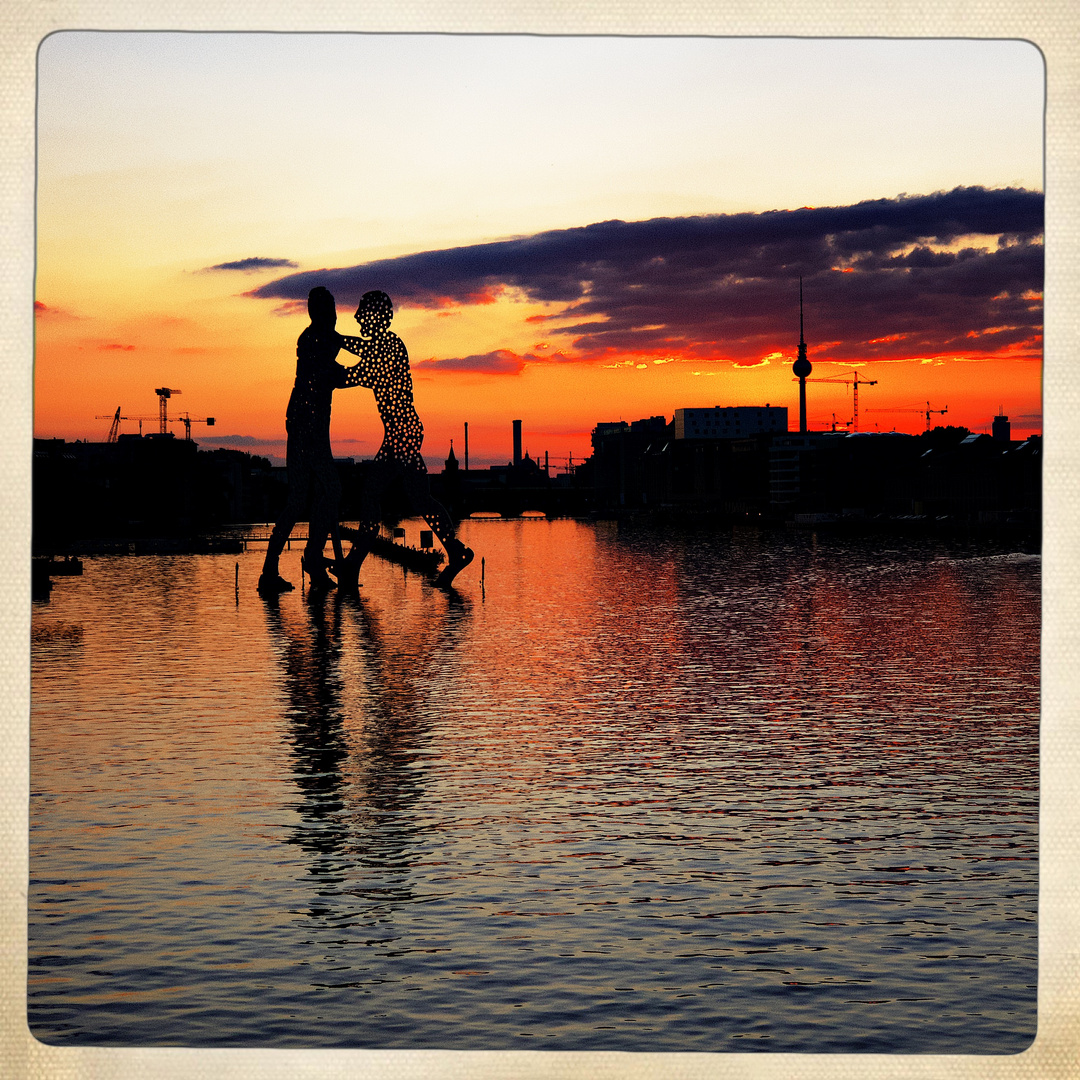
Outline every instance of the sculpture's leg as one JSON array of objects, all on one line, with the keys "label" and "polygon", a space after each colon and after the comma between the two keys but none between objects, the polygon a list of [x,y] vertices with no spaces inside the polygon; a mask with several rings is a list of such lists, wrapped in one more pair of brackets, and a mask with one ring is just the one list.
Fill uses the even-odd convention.
[{"label": "sculpture's leg", "polygon": [[341,565],[344,561],[340,529],[337,523],[333,523],[331,530],[331,536],[333,548],[337,565]]},{"label": "sculpture's leg", "polygon": [[[334,569],[340,588],[355,592],[360,586],[359,573],[364,560],[370,551],[372,539],[378,536],[382,493],[387,481],[385,464],[377,454],[369,468],[361,494],[360,520],[357,529],[335,523],[334,530],[336,563]],[[342,557],[340,545],[342,538],[351,541],[351,549],[347,556]]]},{"label": "sculpture's leg", "polygon": [[339,589],[345,592],[356,593],[360,587],[359,578],[360,569],[370,547],[361,537],[353,542],[347,555],[338,559],[335,568]]},{"label": "sculpture's leg", "polygon": [[378,533],[378,525],[365,527],[362,526],[358,531],[344,526],[339,528],[339,534],[352,542],[348,555],[339,559],[335,566],[339,587],[347,591],[356,591],[360,588],[359,577],[360,568],[371,548],[371,538]]},{"label": "sculpture's leg", "polygon": [[305,550],[305,564],[308,570],[312,589],[317,591],[335,587],[335,582],[325,573],[331,565],[322,554],[327,536],[333,537],[335,555],[341,560],[341,547],[337,523],[341,491],[328,440],[325,445],[318,448],[318,452],[311,455],[313,476],[313,504],[309,522],[309,538]]},{"label": "sculpture's leg", "polygon": [[414,506],[429,525],[446,551],[447,563],[434,580],[435,587],[450,588],[455,577],[474,559],[474,553],[456,538],[453,521],[443,505],[431,495],[426,470],[422,457],[417,453],[414,460],[404,469],[404,483]]},{"label": "sculpture's leg", "polygon": [[271,534],[263,567],[258,584],[258,592],[272,596],[293,589],[293,585],[279,575],[279,558],[298,519],[302,515],[309,491],[309,475],[302,448],[290,437],[287,452],[288,476],[288,489],[286,505]]},{"label": "sculpture's leg", "polygon": [[444,541],[448,559],[447,564],[435,579],[435,586],[441,588],[449,588],[457,574],[473,561],[474,555],[473,551],[456,538],[450,537]]}]

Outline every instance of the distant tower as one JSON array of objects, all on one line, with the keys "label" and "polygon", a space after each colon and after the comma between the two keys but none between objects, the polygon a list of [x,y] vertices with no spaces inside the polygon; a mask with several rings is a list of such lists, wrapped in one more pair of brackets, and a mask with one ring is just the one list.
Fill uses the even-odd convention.
[{"label": "distant tower", "polygon": [[522,462],[522,420],[513,420],[513,464],[515,468],[520,466]]},{"label": "distant tower", "polygon": [[459,466],[453,447],[453,440],[451,440],[449,453],[444,466],[445,472],[457,473]]},{"label": "distant tower", "polygon": [[813,368],[807,357],[807,347],[804,339],[803,322],[803,299],[802,280],[800,276],[800,340],[798,350],[798,357],[793,366],[793,372],[799,380],[800,420],[800,433],[807,433],[806,398],[805,383]]},{"label": "distant tower", "polygon": [[993,439],[1006,442],[1011,441],[1011,425],[1007,416],[1003,414],[1003,407],[999,406],[999,415],[994,416],[992,424],[992,435]]}]

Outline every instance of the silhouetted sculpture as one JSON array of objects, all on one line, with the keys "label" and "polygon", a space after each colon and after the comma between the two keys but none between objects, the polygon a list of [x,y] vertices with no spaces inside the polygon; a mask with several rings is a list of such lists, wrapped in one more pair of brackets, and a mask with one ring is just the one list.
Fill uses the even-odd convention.
[{"label": "silhouetted sculpture", "polygon": [[336,532],[341,491],[330,444],[329,430],[333,389],[347,386],[347,370],[335,361],[343,340],[335,330],[337,314],[334,296],[320,285],[309,292],[308,307],[311,323],[298,338],[296,378],[286,411],[288,492],[286,505],[272,532],[258,588],[263,594],[292,590],[292,584],[279,576],[279,556],[310,498],[309,534],[304,558],[313,588],[330,587],[335,583],[327,576],[322,552],[328,535],[335,530],[335,551],[340,560],[340,544]]},{"label": "silhouetted sculpture", "polygon": [[[444,547],[449,561],[436,580],[436,586],[449,586],[455,576],[473,559],[473,552],[456,539],[453,522],[445,508],[429,492],[426,466],[420,451],[423,438],[423,427],[414,406],[411,374],[406,346],[389,328],[394,313],[390,298],[382,291],[369,291],[362,296],[355,317],[363,337],[340,337],[343,347],[361,358],[355,366],[348,368],[344,385],[372,388],[384,427],[384,439],[372,463],[363,492],[361,526],[371,536],[378,535],[382,494],[390,483],[400,483],[414,511],[424,518]],[[345,570],[354,574],[368,551],[361,540],[350,553]]]}]

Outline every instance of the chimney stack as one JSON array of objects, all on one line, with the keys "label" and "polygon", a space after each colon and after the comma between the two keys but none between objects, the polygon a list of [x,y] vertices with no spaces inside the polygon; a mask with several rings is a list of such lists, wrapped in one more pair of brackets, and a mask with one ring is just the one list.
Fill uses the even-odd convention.
[{"label": "chimney stack", "polygon": [[515,468],[521,466],[522,456],[522,421],[519,419],[513,421],[513,464]]}]

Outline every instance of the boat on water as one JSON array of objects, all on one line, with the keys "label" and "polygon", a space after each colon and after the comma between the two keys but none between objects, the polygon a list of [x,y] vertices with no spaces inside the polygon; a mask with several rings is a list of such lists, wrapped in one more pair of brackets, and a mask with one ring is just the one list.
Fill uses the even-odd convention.
[{"label": "boat on water", "polygon": [[355,542],[362,541],[369,546],[370,553],[413,570],[431,573],[437,572],[446,557],[441,550],[418,548],[395,542],[383,536],[369,537],[365,536],[355,529],[344,526],[340,526],[340,534],[342,538]]}]

